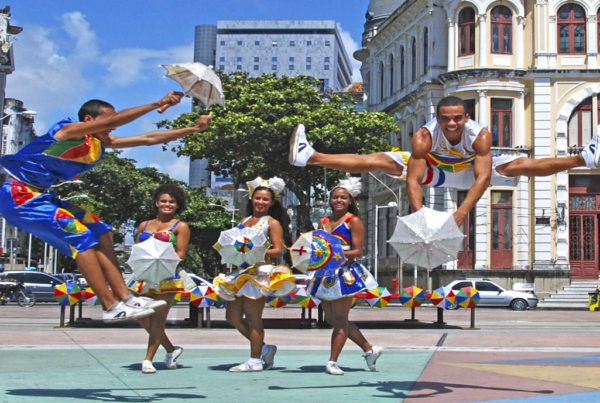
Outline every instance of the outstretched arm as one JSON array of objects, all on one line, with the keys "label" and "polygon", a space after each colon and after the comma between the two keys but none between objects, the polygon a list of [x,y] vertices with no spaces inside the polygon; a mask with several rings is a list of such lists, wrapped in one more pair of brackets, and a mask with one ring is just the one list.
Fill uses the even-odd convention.
[{"label": "outstretched arm", "polygon": [[106,142],[106,147],[113,148],[126,148],[140,146],[144,145],[148,146],[165,143],[178,139],[193,133],[204,131],[210,124],[212,117],[211,115],[201,115],[196,125],[190,127],[178,129],[157,131],[149,132],[141,135],[126,137],[119,137],[111,135]]},{"label": "outstretched arm", "polygon": [[421,186],[425,173],[426,167],[426,156],[431,151],[432,141],[429,131],[425,129],[421,129],[416,132],[413,138],[413,150],[408,162],[407,175],[407,189],[410,203],[412,208],[415,212],[419,210],[423,207],[422,198],[423,198]]},{"label": "outstretched arm", "polygon": [[66,125],[57,132],[54,137],[57,140],[70,140],[82,138],[89,134],[102,133],[107,133],[113,130],[117,127],[127,124],[155,109],[157,109],[164,105],[174,105],[179,103],[184,94],[180,92],[171,92],[159,101],[153,103],[116,112],[111,109],[104,114],[99,116],[95,119],[88,115],[85,121],[73,123]]},{"label": "outstretched arm", "polygon": [[484,193],[490,184],[492,167],[491,139],[491,135],[488,130],[483,129],[476,140],[473,144],[473,148],[476,153],[474,163],[474,171],[475,181],[461,205],[454,214],[454,218],[458,226],[460,227],[468,213],[473,209]]}]

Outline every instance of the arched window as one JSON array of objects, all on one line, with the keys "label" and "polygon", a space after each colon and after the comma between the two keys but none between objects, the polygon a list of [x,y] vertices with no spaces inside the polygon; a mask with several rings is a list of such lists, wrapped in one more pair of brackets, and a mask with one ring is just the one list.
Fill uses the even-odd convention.
[{"label": "arched window", "polygon": [[394,56],[390,54],[389,61],[389,95],[391,96],[394,92]]},{"label": "arched window", "polygon": [[507,6],[498,6],[492,9],[491,13],[492,53],[512,54],[512,12]]},{"label": "arched window", "polygon": [[475,53],[475,13],[474,9],[470,7],[466,7],[460,12],[459,17],[459,33],[460,31],[459,40],[459,56],[470,55]]},{"label": "arched window", "polygon": [[428,62],[428,30],[429,29],[425,28],[423,36],[423,74],[427,74]]},{"label": "arched window", "polygon": [[405,50],[403,45],[400,49],[400,89],[403,89],[405,86]]},{"label": "arched window", "polygon": [[411,53],[412,51],[411,58],[411,82],[416,81],[417,59],[416,40],[413,36],[412,40],[411,47]]},{"label": "arched window", "polygon": [[[578,105],[573,112],[568,123],[568,138],[567,142],[568,147],[584,147],[592,137],[593,133],[593,100],[591,96]],[[600,115],[599,111],[595,112]]]},{"label": "arched window", "polygon": [[567,4],[559,9],[557,17],[558,23],[558,53],[569,54],[585,53],[586,49],[585,43],[586,39],[585,27],[586,21],[586,15],[584,9],[580,6],[573,4]]},{"label": "arched window", "polygon": [[385,76],[384,63],[380,61],[380,66],[379,73],[380,77],[379,78],[379,88],[380,98],[380,102],[382,102],[384,98],[384,90]]}]

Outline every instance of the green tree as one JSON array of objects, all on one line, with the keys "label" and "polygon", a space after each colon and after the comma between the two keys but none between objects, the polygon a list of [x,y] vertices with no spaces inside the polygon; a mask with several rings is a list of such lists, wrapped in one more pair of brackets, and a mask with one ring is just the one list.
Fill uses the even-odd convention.
[{"label": "green tree", "polygon": [[[258,176],[265,178],[277,176],[285,180],[287,186],[297,197],[300,203],[298,210],[298,227],[307,230],[312,229],[310,218],[311,189],[315,198],[323,198],[323,168],[314,167],[302,168],[291,166],[288,161],[289,138],[296,125],[302,123],[306,126],[308,138],[318,150],[330,153],[367,153],[389,149],[390,145],[381,139],[386,135],[399,129],[385,113],[357,113],[347,100],[334,95],[329,102],[324,102],[318,90],[319,80],[307,76],[283,77],[279,78],[270,73],[256,78],[249,78],[247,73],[234,73],[227,75],[221,73],[227,108],[216,106],[209,108],[214,120],[206,131],[188,136],[174,149],[181,155],[189,156],[194,159],[209,158],[209,169],[218,174],[230,175],[238,186]],[[197,119],[198,114],[207,113],[204,109],[197,108],[193,112],[184,114],[172,121],[164,120],[158,123],[158,127],[175,128],[186,127]],[[328,171],[326,187],[330,189],[345,173]]]}]

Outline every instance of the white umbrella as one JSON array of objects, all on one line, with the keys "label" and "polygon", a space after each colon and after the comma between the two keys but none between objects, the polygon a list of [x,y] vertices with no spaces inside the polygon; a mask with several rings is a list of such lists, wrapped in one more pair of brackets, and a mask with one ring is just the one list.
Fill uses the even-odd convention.
[{"label": "white umbrella", "polygon": [[[166,76],[174,80],[180,84],[185,94],[198,100],[207,108],[213,104],[217,104],[225,107],[225,104],[221,81],[214,71],[209,67],[200,63],[196,62],[194,63],[184,63],[169,65],[161,65],[167,69]],[[164,106],[158,110],[161,113],[169,107]]]},{"label": "white umbrella", "polygon": [[399,254],[404,263],[413,264],[430,269],[434,268],[442,264],[456,259],[461,243],[464,239],[464,235],[457,226],[452,214],[424,207],[410,215],[399,218],[394,232],[389,242]]},{"label": "white umbrella", "polygon": [[178,264],[181,260],[175,251],[172,244],[168,242],[161,241],[153,237],[145,241],[134,245],[131,254],[127,263],[132,269],[137,280],[144,280],[150,283],[157,284],[161,281],[170,277],[174,276]]},{"label": "white umbrella", "polygon": [[219,252],[224,262],[244,268],[257,263],[264,261],[265,256],[267,249],[267,240],[261,229],[246,227],[241,228],[237,227],[221,232],[220,236],[217,242],[213,247]]}]

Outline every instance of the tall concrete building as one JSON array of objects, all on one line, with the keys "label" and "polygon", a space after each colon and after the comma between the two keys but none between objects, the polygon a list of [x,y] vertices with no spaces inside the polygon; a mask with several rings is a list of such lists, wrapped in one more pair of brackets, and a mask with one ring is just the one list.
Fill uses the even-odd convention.
[{"label": "tall concrete building", "polygon": [[[194,61],[209,65],[213,65],[215,69],[227,72],[247,71],[252,78],[266,73],[275,73],[281,76],[308,75],[321,80],[323,92],[329,87],[334,91],[341,91],[351,83],[352,67],[335,21],[250,20],[252,21],[218,21],[217,25],[198,25],[196,31]],[[207,160],[195,160],[190,162],[189,185],[194,186],[208,185],[214,188],[218,188],[230,182],[230,178],[217,178],[206,170]]]}]

